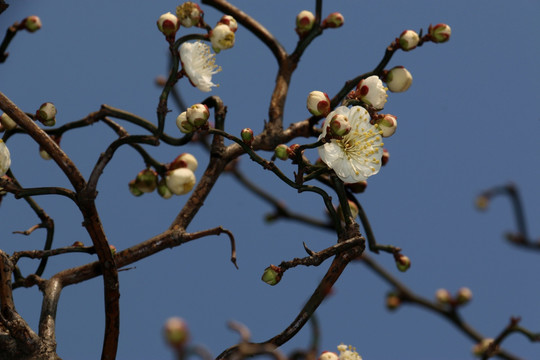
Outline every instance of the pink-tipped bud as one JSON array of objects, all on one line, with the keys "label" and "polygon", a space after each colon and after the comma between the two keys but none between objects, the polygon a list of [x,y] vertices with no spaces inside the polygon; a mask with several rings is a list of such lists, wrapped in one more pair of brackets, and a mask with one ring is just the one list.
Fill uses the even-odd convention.
[{"label": "pink-tipped bud", "polygon": [[287,160],[289,156],[288,147],[288,146],[284,144],[279,144],[281,145],[276,146],[274,153],[276,157],[277,158],[283,160]]},{"label": "pink-tipped bud", "polygon": [[180,168],[168,172],[166,178],[165,178],[167,186],[173,194],[180,195],[186,194],[193,189],[196,182],[196,178],[194,174],[190,169],[186,168]]},{"label": "pink-tipped bud", "polygon": [[386,301],[386,307],[390,310],[396,310],[401,304],[401,298],[395,293],[391,292],[387,294]]},{"label": "pink-tipped bud", "polygon": [[324,28],[337,28],[341,27],[344,23],[344,18],[342,14],[338,12],[334,12],[334,13],[329,14],[325,20],[323,21],[322,26]]},{"label": "pink-tipped bud", "polygon": [[339,360],[339,356],[336,353],[328,351],[323,351],[320,356],[318,360]]},{"label": "pink-tipped bud", "polygon": [[411,30],[406,30],[401,33],[401,34],[398,40],[400,46],[404,51],[408,51],[412,50],[417,47],[418,44],[420,40],[419,36],[415,31]]},{"label": "pink-tipped bud", "polygon": [[354,95],[357,99],[362,101],[367,104],[372,106],[376,109],[379,110],[383,109],[385,104],[387,100],[386,87],[384,87],[382,82],[378,76],[373,75],[365,79],[362,79],[357,86],[356,91]]},{"label": "pink-tipped bud", "polygon": [[131,194],[137,197],[143,195],[143,193],[136,185],[136,179],[132,180],[128,183],[129,189],[130,193],[131,191]]},{"label": "pink-tipped bud", "polygon": [[42,25],[40,18],[37,16],[33,15],[26,18],[21,22],[22,27],[29,32],[33,33],[34,32],[40,29],[41,29]]},{"label": "pink-tipped bud", "polygon": [[159,30],[167,37],[171,37],[175,35],[180,26],[179,20],[176,16],[169,12],[160,16],[157,22],[157,26]]},{"label": "pink-tipped bud", "polygon": [[42,104],[36,113],[36,119],[38,120],[46,126],[54,126],[56,122],[56,118],[55,117],[57,113],[57,110],[53,103],[47,102]]},{"label": "pink-tipped bud", "polygon": [[186,112],[186,116],[187,120],[193,127],[198,128],[206,124],[210,116],[209,110],[207,106],[203,104],[196,104],[188,108]]},{"label": "pink-tipped bud", "polygon": [[261,279],[266,283],[272,286],[276,285],[281,280],[283,272],[280,267],[274,265],[270,265],[270,266],[266,268],[263,274]]},{"label": "pink-tipped bud", "polygon": [[11,130],[17,127],[17,125],[14,120],[13,120],[5,113],[3,113],[0,117],[0,122],[4,130]]},{"label": "pink-tipped bud", "polygon": [[407,69],[402,66],[396,66],[389,71],[385,77],[385,81],[388,88],[391,92],[403,92],[409,89],[412,84],[413,78],[411,74]]},{"label": "pink-tipped bud", "polygon": [[397,128],[397,117],[393,115],[389,114],[384,114],[383,116],[376,121],[376,123],[378,127],[382,132],[381,136],[385,137],[389,137],[392,136],[395,132]]},{"label": "pink-tipped bud", "polygon": [[187,28],[198,25],[204,14],[198,4],[188,1],[176,7],[176,14],[178,19],[182,26]]},{"label": "pink-tipped bud", "polygon": [[238,25],[236,20],[232,16],[228,15],[223,15],[221,19],[219,20],[218,24],[224,24],[228,26],[229,26],[230,30],[234,32],[236,32],[238,28]]},{"label": "pink-tipped bud", "polygon": [[472,298],[472,292],[469,288],[465,287],[463,287],[459,289],[456,295],[456,302],[461,305],[468,303]]},{"label": "pink-tipped bud", "polygon": [[297,15],[296,20],[296,29],[295,29],[299,36],[304,36],[308,34],[313,27],[313,26],[315,22],[315,18],[314,14],[309,11],[305,10],[303,10]]},{"label": "pink-tipped bud", "polygon": [[351,129],[351,126],[349,122],[347,117],[341,114],[337,114],[332,117],[329,123],[329,133],[334,137],[338,139],[350,133]]},{"label": "pink-tipped bud", "polygon": [[246,145],[251,146],[253,139],[254,138],[252,129],[248,128],[244,128],[241,132],[241,137],[243,141]]},{"label": "pink-tipped bud", "polygon": [[309,93],[307,100],[307,108],[310,113],[316,116],[327,116],[330,111],[330,100],[327,94],[323,92],[319,91],[313,91]]},{"label": "pink-tipped bud", "polygon": [[407,256],[400,254],[395,254],[394,256],[396,264],[397,267],[399,271],[404,272],[408,270],[410,268],[411,264],[411,260]]},{"label": "pink-tipped bud", "polygon": [[157,185],[157,174],[154,170],[150,169],[145,169],[140,171],[137,176],[135,180],[135,185],[137,189],[144,193],[148,193],[152,192],[156,189]]},{"label": "pink-tipped bud", "polygon": [[187,168],[194,172],[195,172],[198,167],[198,162],[197,160],[192,154],[188,153],[182,153],[174,159],[172,163],[169,166],[169,170],[174,170],[178,168]]},{"label": "pink-tipped bud", "polygon": [[178,349],[184,346],[188,342],[189,338],[189,329],[187,324],[182,318],[176,317],[172,317],[167,320],[164,326],[164,335],[167,342],[172,348]]},{"label": "pink-tipped bud", "polygon": [[218,53],[222,50],[228,49],[233,47],[235,42],[235,34],[228,25],[224,24],[218,23],[210,33],[210,39],[212,46],[213,50]]},{"label": "pink-tipped bud", "polygon": [[451,29],[449,25],[441,23],[438,24],[434,26],[430,25],[428,30],[429,38],[432,42],[438,43],[442,43],[446,42],[450,39],[451,33]]},{"label": "pink-tipped bud", "polygon": [[387,149],[383,149],[383,154],[381,160],[381,165],[384,166],[388,163],[390,156],[390,154]]},{"label": "pink-tipped bud", "polygon": [[449,291],[445,289],[441,288],[436,291],[435,296],[438,303],[443,304],[449,304],[451,301],[452,303],[452,297]]}]

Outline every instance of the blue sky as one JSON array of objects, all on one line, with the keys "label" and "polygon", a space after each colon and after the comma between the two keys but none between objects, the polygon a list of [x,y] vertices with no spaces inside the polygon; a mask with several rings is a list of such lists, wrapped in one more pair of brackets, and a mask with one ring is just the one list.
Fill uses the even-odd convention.
[{"label": "blue sky", "polygon": [[[452,292],[465,285],[473,290],[473,301],[462,310],[466,320],[487,337],[495,337],[512,316],[522,316],[522,325],[539,332],[539,255],[506,244],[503,234],[516,228],[508,199],[496,198],[487,213],[479,213],[473,206],[475,196],[484,189],[513,181],[521,190],[531,236],[538,239],[540,165],[538,93],[540,44],[538,40],[540,3],[532,0],[502,1],[343,1],[325,1],[322,14],[339,11],[346,16],[343,28],[327,31],[310,45],[293,77],[285,111],[285,125],[308,118],[305,102],[308,92],[319,89],[333,96],[347,80],[372,69],[379,62],[387,45],[405,29],[426,30],[430,23],[449,23],[453,36],[447,44],[427,44],[409,53],[397,52],[389,66],[404,65],[414,76],[413,86],[404,94],[390,94],[384,111],[398,116],[398,132],[384,143],[392,156],[388,165],[370,180],[367,192],[358,196],[370,219],[379,242],[398,246],[413,260],[410,272],[398,273],[390,256],[383,254],[374,257],[415,292],[430,299],[443,286]],[[240,321],[251,329],[253,341],[263,341],[287,327],[309,296],[329,265],[289,270],[279,285],[272,288],[259,280],[266,266],[305,255],[302,242],[317,251],[334,244],[336,235],[284,220],[267,225],[263,217],[273,209],[238,185],[231,176],[224,174],[188,231],[197,231],[221,225],[233,232],[237,240],[239,271],[229,261],[229,246],[226,237],[209,237],[161,253],[135,264],[135,270],[120,272],[121,316],[119,359],[169,359],[173,357],[161,338],[161,326],[169,316],[182,316],[190,323],[193,342],[206,345],[215,356],[240,339],[225,326],[228,320]],[[19,32],[9,48],[10,56],[0,67],[0,90],[26,112],[34,112],[40,104],[48,100],[58,107],[58,125],[82,118],[105,103],[154,121],[159,92],[154,83],[156,76],[167,74],[167,44],[155,25],[157,18],[180,4],[173,1],[41,1],[19,0],[0,16],[0,30],[33,13],[41,17],[44,28],[33,34]],[[333,350],[341,342],[354,345],[364,359],[470,359],[471,341],[439,317],[411,305],[389,313],[384,306],[385,293],[391,288],[361,264],[351,264],[335,286],[335,294],[319,307],[323,350]],[[188,197],[163,200],[155,193],[136,198],[130,195],[126,185],[145,165],[138,155],[127,147],[119,150],[101,178],[97,203],[109,241],[121,250],[166,230]],[[229,106],[225,130],[236,135],[245,127],[262,131],[277,68],[271,53],[244,28],[238,28],[235,48],[217,54],[216,61],[223,69],[214,79],[221,86],[213,91]],[[100,355],[104,324],[101,278],[63,290],[58,311],[57,334],[59,356],[68,359],[95,359]],[[294,18],[302,9],[314,10],[314,1],[242,1],[231,1],[267,27],[290,52],[295,47]],[[12,169],[23,186],[70,186],[54,163],[40,159],[37,147],[30,139],[18,135],[7,142],[12,154]],[[32,227],[38,220],[22,201],[7,195],[0,206],[2,250],[40,249],[45,238],[40,230],[26,238],[11,232]],[[116,136],[101,123],[66,134],[60,144],[87,177],[100,154]],[[241,158],[240,169],[292,208],[322,219],[325,215],[323,203],[314,194],[298,194],[247,158]],[[67,246],[78,240],[90,244],[76,207],[64,198],[48,196],[36,199],[56,221],[55,247]],[[41,297],[36,288],[15,291],[17,309],[36,328]],[[202,174],[208,157],[196,143],[178,149],[163,145],[148,151],[164,163],[182,152],[192,152],[199,160],[198,179]],[[95,260],[92,256],[65,255],[50,260],[44,276]],[[504,344],[507,349],[525,359],[538,357],[539,347],[514,334]],[[202,101],[208,94],[199,91],[183,79],[178,85],[188,105]],[[304,330],[283,348],[284,352],[309,344],[309,330]],[[179,111],[171,101],[166,131],[178,135],[174,120]],[[203,5],[206,21],[212,26],[222,15]],[[20,264],[26,274],[38,265],[27,259]],[[293,168],[281,163],[286,173],[292,177]],[[198,31],[182,28],[180,35]],[[315,150],[308,157],[317,158]]]}]

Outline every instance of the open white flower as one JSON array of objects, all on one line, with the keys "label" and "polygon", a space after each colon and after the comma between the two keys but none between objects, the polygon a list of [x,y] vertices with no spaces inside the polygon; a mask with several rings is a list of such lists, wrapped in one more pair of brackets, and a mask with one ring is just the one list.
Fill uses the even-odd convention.
[{"label": "open white flower", "polygon": [[217,87],[217,85],[212,82],[212,75],[221,71],[221,68],[215,64],[215,54],[211,53],[210,47],[202,42],[195,42],[191,43],[185,42],[180,47],[180,57],[182,62],[183,68],[187,75],[191,83],[203,92],[209,92],[212,87]]},{"label": "open white flower", "polygon": [[329,167],[334,170],[337,176],[346,183],[355,183],[365,180],[370,176],[378,173],[381,166],[381,160],[383,152],[382,132],[377,125],[370,124],[370,115],[363,107],[357,106],[350,108],[343,106],[337,108],[328,115],[323,125],[321,134],[319,139],[326,137],[327,129],[332,118],[336,115],[344,115],[348,120],[352,130],[340,140],[334,139],[318,148],[319,155],[324,163]]},{"label": "open white flower", "polygon": [[7,172],[10,167],[11,164],[10,153],[7,147],[4,142],[0,138],[0,176],[2,176]]}]

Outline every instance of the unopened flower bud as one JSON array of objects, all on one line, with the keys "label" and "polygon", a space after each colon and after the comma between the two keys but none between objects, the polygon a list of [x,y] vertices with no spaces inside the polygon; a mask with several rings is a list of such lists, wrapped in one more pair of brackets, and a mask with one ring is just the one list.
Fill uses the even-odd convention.
[{"label": "unopened flower bud", "polygon": [[188,134],[193,132],[196,130],[192,124],[187,120],[186,111],[184,111],[178,116],[176,120],[176,124],[179,129],[182,133]]},{"label": "unopened flower bud", "polygon": [[196,182],[196,178],[194,174],[190,169],[186,168],[180,168],[168,172],[166,178],[166,184],[172,193],[178,195],[182,195],[187,193],[192,190]]},{"label": "unopened flower bud", "polygon": [[182,318],[176,317],[172,317],[167,320],[164,326],[164,335],[166,340],[168,344],[174,348],[180,348],[188,342],[189,338],[189,330],[186,322]]},{"label": "unopened flower bud", "polygon": [[129,187],[130,192],[135,196],[140,196],[144,193],[141,190],[140,191],[136,185],[136,183],[135,179],[133,180],[131,180],[128,185]]},{"label": "unopened flower bud", "polygon": [[329,14],[325,20],[323,21],[322,26],[324,28],[337,28],[341,27],[344,23],[344,18],[342,14],[338,12],[334,12],[334,13]]},{"label": "unopened flower bud", "polygon": [[253,140],[253,133],[252,129],[248,128],[244,128],[241,132],[241,137],[244,143],[250,146]]},{"label": "unopened flower bud", "polygon": [[10,154],[9,150],[6,145],[2,139],[0,139],[0,176],[4,176],[9,169],[11,164]]},{"label": "unopened flower bud", "polygon": [[261,279],[266,283],[273,286],[277,284],[281,279],[283,272],[280,267],[274,265],[270,265],[270,266],[266,268],[263,274]]},{"label": "unopened flower bud", "polygon": [[389,137],[392,136],[395,132],[397,128],[397,117],[393,115],[389,114],[384,114],[384,116],[377,120],[376,124],[382,132],[381,136],[385,137]]},{"label": "unopened flower bud", "polygon": [[381,160],[381,165],[384,166],[388,163],[390,156],[390,155],[387,149],[383,149],[383,154]]},{"label": "unopened flower bud", "polygon": [[385,104],[387,100],[386,87],[384,87],[382,82],[377,75],[373,75],[365,79],[361,80],[357,86],[355,96],[360,100],[367,104],[372,106],[378,110],[383,109]]},{"label": "unopened flower bud", "polygon": [[410,268],[411,264],[410,258],[406,256],[401,254],[394,255],[396,265],[399,271],[404,272],[408,270]]},{"label": "unopened flower bud", "polygon": [[398,41],[401,48],[405,51],[409,51],[417,47],[418,44],[420,40],[419,36],[415,31],[411,30],[406,30],[401,33],[401,34]]},{"label": "unopened flower bud", "polygon": [[452,301],[452,297],[449,291],[445,289],[438,289],[435,294],[436,299],[438,303],[443,304],[447,304],[451,302]]},{"label": "unopened flower bud", "polygon": [[323,351],[320,356],[318,360],[339,360],[339,358],[337,354],[333,352],[327,351]]},{"label": "unopened flower bud", "polygon": [[52,158],[49,153],[40,147],[39,152],[40,157],[45,160],[51,160]]},{"label": "unopened flower bud", "polygon": [[164,178],[162,178],[158,183],[157,187],[157,191],[159,195],[165,199],[167,199],[171,198],[173,194],[167,186],[166,182]]},{"label": "unopened flower bud", "polygon": [[169,37],[173,36],[177,31],[179,28],[180,24],[178,18],[174,15],[172,13],[168,12],[160,16],[157,22],[158,29],[166,36]]},{"label": "unopened flower bud", "polygon": [[235,34],[228,25],[218,23],[210,33],[210,39],[212,46],[213,50],[218,53],[222,50],[228,49],[233,47],[235,42]]},{"label": "unopened flower bud", "polygon": [[409,89],[412,83],[413,79],[411,73],[407,69],[402,66],[396,66],[390,70],[387,74],[385,78],[386,84],[388,88],[391,92],[403,92]]},{"label": "unopened flower bud", "polygon": [[486,210],[489,204],[489,197],[484,195],[481,195],[477,197],[475,201],[476,208],[479,210],[484,211]]},{"label": "unopened flower bud", "polygon": [[36,119],[43,123],[46,126],[54,126],[56,122],[56,118],[55,117],[57,113],[57,110],[53,104],[49,102],[47,102],[42,104],[36,113]]},{"label": "unopened flower bud", "polygon": [[[494,339],[490,338],[486,338],[481,341],[481,342],[474,345],[472,349],[472,352],[474,355],[479,357],[484,355],[485,352],[489,349],[491,345],[494,341]],[[496,346],[495,351],[499,348],[497,347]]]},{"label": "unopened flower bud", "polygon": [[110,250],[113,257],[116,255],[117,250],[115,246],[113,245],[109,245]]},{"label": "unopened flower bud", "polygon": [[14,129],[17,125],[14,120],[9,117],[6,113],[3,113],[0,117],[0,122],[5,130],[10,130]]},{"label": "unopened flower bud", "polygon": [[334,137],[339,138],[340,138],[348,134],[351,130],[351,126],[346,116],[341,114],[335,114],[330,121],[329,126],[329,131]]},{"label": "unopened flower bud", "polygon": [[194,156],[192,154],[188,153],[182,153],[173,160],[169,167],[169,170],[173,170],[179,168],[187,168],[194,172],[198,167],[198,162]]},{"label": "unopened flower bud", "polygon": [[203,16],[203,12],[198,4],[188,1],[176,7],[176,14],[178,19],[182,26],[187,28],[198,25],[200,21]]},{"label": "unopened flower bud", "polygon": [[209,110],[207,106],[203,104],[196,104],[188,108],[186,112],[186,116],[187,120],[193,127],[198,128],[206,124],[210,116]]},{"label": "unopened flower bud", "polygon": [[70,246],[79,248],[81,247],[85,247],[84,246],[83,242],[79,241],[76,241]]},{"label": "unopened flower bud", "polygon": [[297,159],[296,158],[296,153],[300,146],[299,144],[292,144],[292,145],[288,147],[287,151],[290,159],[293,160]]},{"label": "unopened flower bud", "polygon": [[32,33],[38,30],[42,27],[41,19],[37,16],[33,15],[26,18],[21,23],[23,28],[28,31]]},{"label": "unopened flower bud", "polygon": [[304,36],[308,33],[309,33],[313,26],[315,22],[315,18],[314,14],[309,11],[305,10],[303,10],[297,15],[296,20],[296,31],[300,36]]},{"label": "unopened flower bud", "polygon": [[466,287],[463,287],[459,289],[456,295],[456,302],[461,305],[464,304],[468,303],[472,298],[472,292],[470,289]]},{"label": "unopened flower bud", "polygon": [[428,31],[429,37],[432,42],[439,43],[443,43],[448,41],[451,35],[451,30],[450,26],[446,24],[441,23],[434,26],[430,25]]},{"label": "unopened flower bud", "polygon": [[401,298],[395,293],[391,292],[387,294],[386,301],[386,307],[390,310],[394,310],[398,308],[401,304]]},{"label": "unopened flower bud", "polygon": [[350,189],[353,193],[363,193],[367,187],[367,185],[368,185],[366,180],[365,180],[354,183],[346,183],[345,186]]},{"label": "unopened flower bud", "polygon": [[157,174],[154,170],[150,169],[145,169],[140,171],[137,176],[135,180],[135,187],[139,190],[144,193],[148,193],[152,192],[156,189],[157,185]]},{"label": "unopened flower bud", "polygon": [[[354,219],[358,216],[359,212],[358,206],[352,201],[348,199],[348,203],[350,210],[352,218]],[[337,212],[343,222],[345,219],[343,211],[340,204],[337,209]]]},{"label": "unopened flower bud", "polygon": [[237,21],[232,16],[228,15],[223,15],[221,19],[219,20],[218,24],[224,24],[228,26],[232,30],[230,31],[236,32],[238,27]]},{"label": "unopened flower bud", "polygon": [[327,116],[330,111],[330,100],[327,94],[323,92],[319,91],[312,91],[308,96],[307,101],[307,105],[308,111],[312,114],[316,116]]},{"label": "unopened flower bud", "polygon": [[283,160],[287,160],[288,158],[288,146],[284,144],[279,144],[281,145],[276,146],[274,153],[275,153],[276,158]]}]

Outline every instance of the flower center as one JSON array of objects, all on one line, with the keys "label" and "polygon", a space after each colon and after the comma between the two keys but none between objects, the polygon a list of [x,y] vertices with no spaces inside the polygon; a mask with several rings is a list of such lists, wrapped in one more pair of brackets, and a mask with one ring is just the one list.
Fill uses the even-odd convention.
[{"label": "flower center", "polygon": [[344,154],[347,158],[356,174],[360,174],[360,168],[368,168],[372,171],[376,170],[373,166],[373,164],[379,164],[380,160],[378,155],[384,145],[381,137],[382,131],[376,125],[366,128],[358,126],[340,140],[335,140],[343,150]]}]

